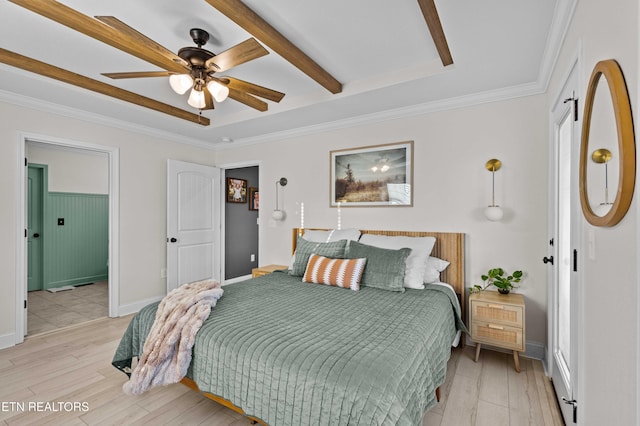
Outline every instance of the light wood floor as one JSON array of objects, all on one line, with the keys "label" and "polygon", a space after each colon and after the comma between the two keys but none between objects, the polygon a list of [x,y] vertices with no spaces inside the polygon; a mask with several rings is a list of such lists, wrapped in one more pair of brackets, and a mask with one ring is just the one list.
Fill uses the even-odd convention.
[{"label": "light wood floor", "polygon": [[52,293],[47,291],[34,291],[28,292],[28,302],[27,335],[31,336],[82,323],[108,316],[108,281],[103,281],[92,284],[75,287],[71,290]]},{"label": "light wood floor", "polygon": [[[114,351],[131,317],[115,319],[102,319],[29,338],[23,344],[0,351],[0,425],[120,425],[137,424],[200,425],[249,425],[248,420],[180,384],[154,389],[138,397],[123,395],[121,388],[127,377],[110,365]],[[514,373],[510,355],[483,349],[478,364],[473,361],[473,346],[462,349],[455,349],[448,365],[447,381],[442,388],[442,401],[423,417],[423,426],[506,425],[561,425],[558,409],[552,394],[551,384],[544,376],[540,362],[524,358],[521,362],[522,373]],[[78,409],[73,410],[73,403],[79,404]]]}]

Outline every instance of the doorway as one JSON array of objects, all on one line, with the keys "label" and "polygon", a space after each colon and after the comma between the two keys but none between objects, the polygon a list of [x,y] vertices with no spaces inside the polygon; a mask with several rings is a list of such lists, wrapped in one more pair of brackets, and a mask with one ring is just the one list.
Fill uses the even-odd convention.
[{"label": "doorway", "polygon": [[552,183],[550,209],[550,222],[553,228],[550,242],[551,256],[544,259],[550,267],[550,278],[551,288],[549,302],[550,311],[549,350],[549,367],[555,391],[565,423],[572,424],[577,422],[579,343],[580,325],[578,319],[580,300],[580,277],[578,269],[578,247],[580,247],[580,206],[578,186],[580,135],[577,94],[579,61],[576,59],[554,104],[551,116],[552,140],[551,159]]},{"label": "doorway", "polygon": [[[119,218],[118,214],[119,184],[119,148],[89,144],[82,142],[73,141],[28,134],[21,134],[19,140],[19,154],[24,160],[24,170],[23,179],[18,180],[18,191],[20,199],[17,207],[18,211],[19,223],[17,238],[18,251],[16,261],[23,273],[17,273],[16,286],[16,317],[15,344],[23,343],[28,327],[28,316],[29,250],[29,239],[33,239],[33,234],[29,234],[29,217],[28,200],[29,196],[28,167],[27,153],[29,144],[35,144],[52,149],[65,150],[74,150],[89,155],[97,155],[106,157],[107,169],[107,194],[106,209],[108,213],[107,237],[108,241],[106,250],[108,262],[106,268],[109,281],[107,285],[103,285],[103,289],[108,295],[107,301],[108,305],[107,312],[110,317],[118,316],[119,263],[118,258],[118,228]],[[44,239],[45,235],[40,232],[39,238]]]}]

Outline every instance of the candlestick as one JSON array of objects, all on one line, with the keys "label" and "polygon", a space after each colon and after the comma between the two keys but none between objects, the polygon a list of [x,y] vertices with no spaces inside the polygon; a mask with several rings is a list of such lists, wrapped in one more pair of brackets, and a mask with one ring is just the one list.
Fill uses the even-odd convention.
[{"label": "candlestick", "polygon": [[302,201],[300,204],[300,229],[304,229],[304,204]]}]

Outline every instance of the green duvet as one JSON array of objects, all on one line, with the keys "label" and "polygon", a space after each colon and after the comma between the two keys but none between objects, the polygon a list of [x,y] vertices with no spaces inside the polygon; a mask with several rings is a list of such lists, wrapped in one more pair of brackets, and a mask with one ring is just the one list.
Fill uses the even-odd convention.
[{"label": "green duvet", "polygon": [[[424,290],[409,290],[399,293],[364,287],[358,291],[301,282],[300,278],[277,272],[272,274],[224,287],[224,294],[198,333],[188,374],[202,390],[228,399],[247,413],[274,425],[419,425],[424,412],[435,403],[435,389],[444,382],[452,341],[458,328],[465,330],[451,296],[439,286],[429,286]],[[124,371],[141,353],[145,338],[153,323],[157,303],[144,308],[133,318],[114,356],[113,365]]]}]

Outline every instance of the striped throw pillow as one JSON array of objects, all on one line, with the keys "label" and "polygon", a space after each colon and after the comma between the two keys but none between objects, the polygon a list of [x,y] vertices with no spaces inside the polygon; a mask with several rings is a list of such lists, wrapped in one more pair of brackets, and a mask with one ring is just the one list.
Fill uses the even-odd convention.
[{"label": "striped throw pillow", "polygon": [[302,281],[312,283],[316,283],[348,288],[358,292],[360,286],[360,282],[365,268],[367,258],[349,259],[333,259],[314,254],[311,254],[309,258],[305,272]]}]

